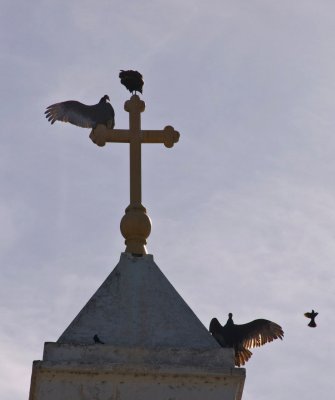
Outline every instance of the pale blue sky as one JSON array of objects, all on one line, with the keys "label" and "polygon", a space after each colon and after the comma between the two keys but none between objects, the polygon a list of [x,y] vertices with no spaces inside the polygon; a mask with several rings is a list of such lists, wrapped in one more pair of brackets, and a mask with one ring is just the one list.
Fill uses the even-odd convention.
[{"label": "pale blue sky", "polygon": [[[147,105],[141,124],[145,129],[160,129],[169,124],[182,133],[180,141],[172,150],[159,145],[143,146],[143,201],[154,224],[147,248],[163,272],[205,325],[215,316],[224,324],[229,312],[233,312],[237,324],[261,317],[273,320],[284,327],[285,339],[255,350],[248,364],[244,400],[328,399],[335,388],[331,364],[334,349],[335,173],[335,3],[327,0],[268,1],[264,0],[176,1],[42,1],[2,0],[0,13],[1,45],[1,109],[2,139],[0,143],[0,263],[1,267],[0,396],[1,400],[20,400],[28,397],[32,361],[42,357],[43,342],[56,340],[117,263],[124,248],[119,222],[129,201],[128,146],[117,144],[99,148],[88,139],[89,131],[61,123],[50,125],[43,115],[46,105],[72,98],[91,105],[108,93],[116,113],[116,128],[126,128],[128,116],[122,107],[129,94],[118,81],[119,69],[137,69],[143,73],[145,81],[143,97]],[[309,329],[303,313],[313,308],[320,312],[317,329]]]}]

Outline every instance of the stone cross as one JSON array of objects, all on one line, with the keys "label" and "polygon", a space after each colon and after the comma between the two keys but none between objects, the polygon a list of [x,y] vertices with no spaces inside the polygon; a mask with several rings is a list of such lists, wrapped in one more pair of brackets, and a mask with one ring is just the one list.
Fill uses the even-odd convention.
[{"label": "stone cross", "polygon": [[134,95],[124,104],[124,108],[129,114],[129,129],[110,129],[103,125],[99,125],[91,131],[90,138],[97,146],[103,146],[108,142],[130,143],[130,203],[126,210],[120,224],[121,232],[125,239],[126,248],[126,252],[136,255],[142,255],[147,254],[146,245],[146,240],[150,234],[151,230],[151,222],[145,208],[142,204],[141,181],[141,143],[162,143],[169,148],[173,146],[179,139],[179,132],[175,131],[172,126],[167,126],[162,130],[141,130],[141,114],[145,109],[145,103],[140,99],[138,95]]}]

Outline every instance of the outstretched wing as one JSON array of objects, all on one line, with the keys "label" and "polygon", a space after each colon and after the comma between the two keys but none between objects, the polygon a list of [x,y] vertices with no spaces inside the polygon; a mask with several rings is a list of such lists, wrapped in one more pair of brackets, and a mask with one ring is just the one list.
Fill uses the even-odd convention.
[{"label": "outstretched wing", "polygon": [[210,323],[209,330],[212,335],[216,340],[222,347],[227,347],[227,344],[222,331],[223,327],[222,326],[216,318],[213,318]]},{"label": "outstretched wing", "polygon": [[87,128],[93,128],[95,125],[95,121],[91,111],[92,106],[88,106],[77,101],[70,100],[64,102],[58,103],[48,106],[45,112],[47,118],[52,124],[57,121],[69,122],[77,126]]},{"label": "outstretched wing", "polygon": [[235,325],[236,329],[236,333],[239,341],[243,347],[248,348],[259,347],[274,340],[278,338],[282,340],[284,333],[281,327],[277,324],[271,321],[264,319],[257,319],[253,321],[245,324]]},{"label": "outstretched wing", "polygon": [[239,367],[243,365],[249,360],[252,355],[252,352],[246,348],[242,348],[240,349],[235,349],[235,365]]},{"label": "outstretched wing", "polygon": [[308,318],[315,318],[318,314],[317,312],[311,313],[312,312],[307,312],[303,314],[305,315],[304,316]]}]

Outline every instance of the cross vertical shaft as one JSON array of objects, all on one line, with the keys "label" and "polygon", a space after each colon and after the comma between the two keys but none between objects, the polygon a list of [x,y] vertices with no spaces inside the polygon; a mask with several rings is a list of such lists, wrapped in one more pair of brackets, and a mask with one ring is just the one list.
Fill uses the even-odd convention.
[{"label": "cross vertical shaft", "polygon": [[142,255],[147,253],[146,246],[146,240],[151,231],[151,221],[144,206],[142,205],[141,186],[141,114],[145,109],[145,103],[135,94],[131,99],[125,102],[124,108],[129,114],[130,170],[130,204],[126,209],[126,213],[122,219],[120,226],[122,235],[125,237],[126,251],[133,254]]},{"label": "cross vertical shaft", "polygon": [[125,110],[129,112],[129,120],[130,142],[130,205],[137,206],[141,205],[142,200],[141,185],[141,139],[140,135],[141,127],[141,120],[140,113],[144,111],[145,106],[143,101],[131,103],[129,100],[125,104]]}]

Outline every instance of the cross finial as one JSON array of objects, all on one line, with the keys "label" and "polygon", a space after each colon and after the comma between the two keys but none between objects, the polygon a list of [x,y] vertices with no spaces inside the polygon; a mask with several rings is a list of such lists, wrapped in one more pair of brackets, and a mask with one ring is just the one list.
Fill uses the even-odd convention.
[{"label": "cross finial", "polygon": [[140,99],[138,95],[134,95],[124,104],[124,108],[129,114],[129,129],[109,129],[105,126],[99,125],[91,132],[90,137],[93,142],[99,146],[103,146],[108,142],[121,142],[130,144],[130,203],[126,210],[120,224],[121,232],[125,239],[126,251],[135,255],[147,254],[146,245],[146,240],[150,234],[151,230],[151,221],[142,203],[141,184],[141,143],[163,143],[167,147],[172,147],[179,139],[179,132],[175,131],[173,127],[167,126],[162,130],[141,130],[141,114],[145,109],[145,103]]}]

